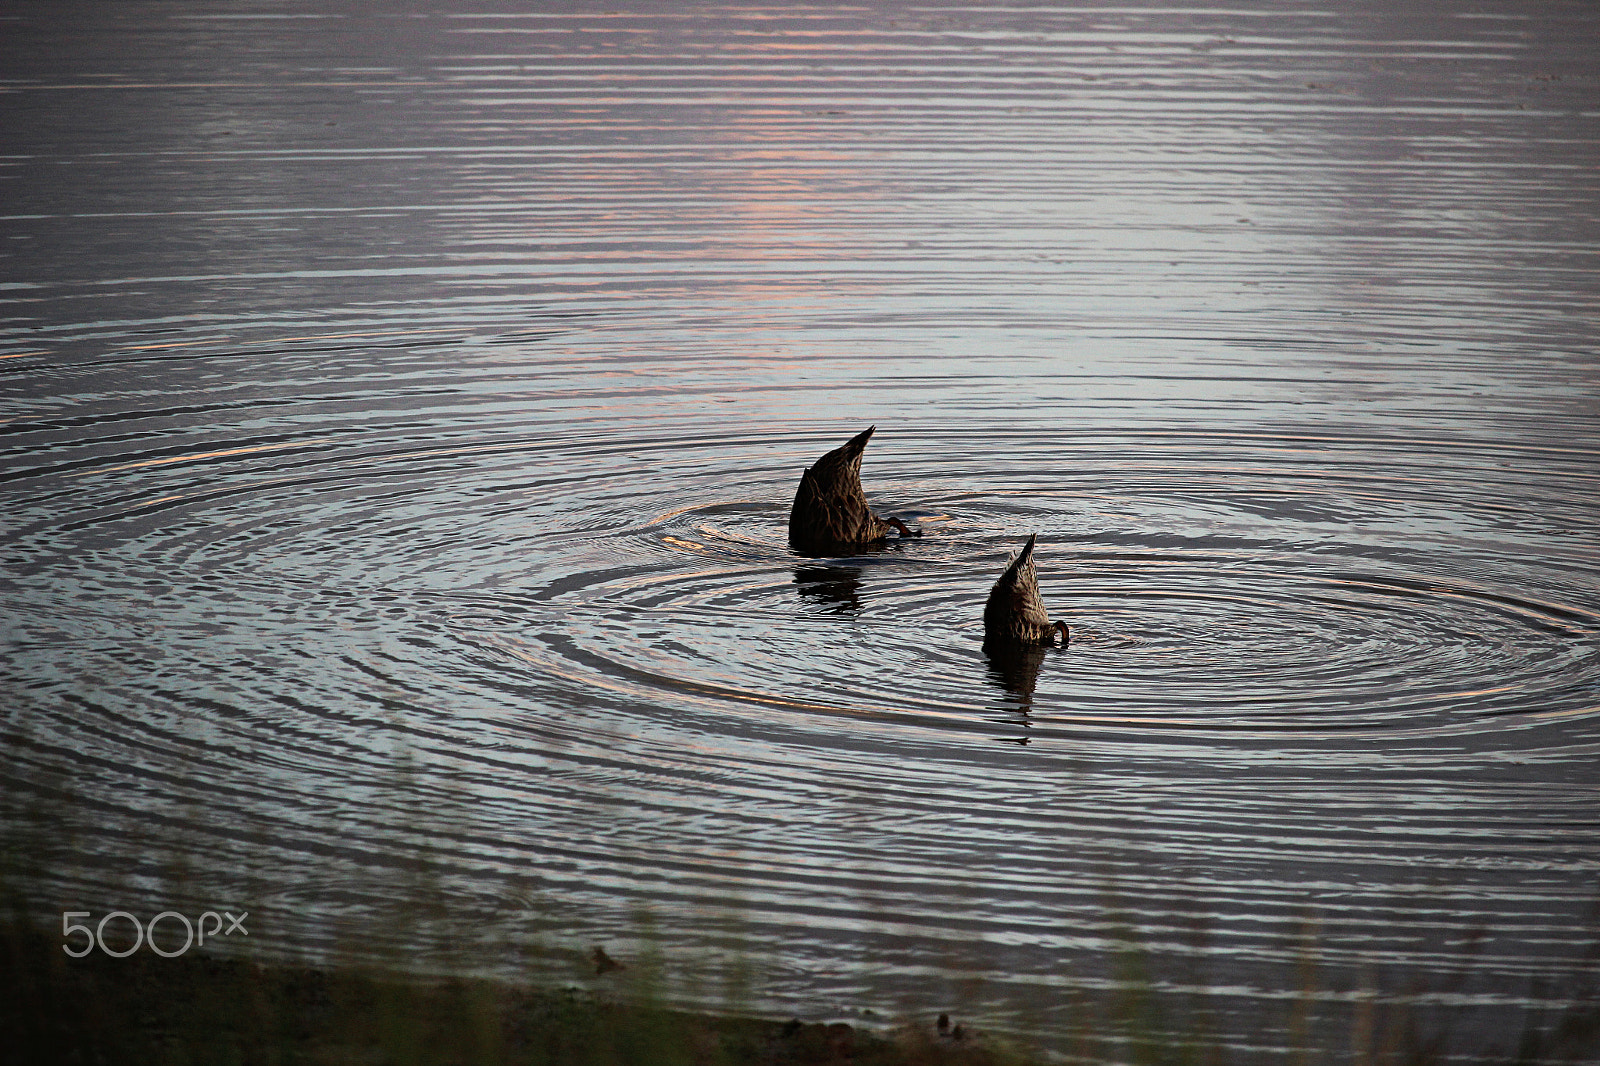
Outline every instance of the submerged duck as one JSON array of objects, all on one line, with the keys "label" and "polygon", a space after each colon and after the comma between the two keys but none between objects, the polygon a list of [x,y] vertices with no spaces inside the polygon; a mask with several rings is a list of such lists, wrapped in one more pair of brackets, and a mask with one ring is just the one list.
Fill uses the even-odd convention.
[{"label": "submerged duck", "polygon": [[1068,626],[1062,621],[1051,622],[1041,597],[1032,556],[1037,534],[1030,535],[1020,554],[1014,558],[991,590],[984,611],[986,641],[1013,641],[1038,644],[1053,643],[1058,631],[1063,646],[1069,643]]},{"label": "submerged duck", "polygon": [[789,523],[790,545],[797,550],[815,552],[859,549],[882,541],[893,528],[902,537],[920,536],[897,518],[881,518],[871,513],[860,480],[860,467],[865,446],[875,430],[874,425],[841,446],[825,454],[804,472],[793,503]]}]

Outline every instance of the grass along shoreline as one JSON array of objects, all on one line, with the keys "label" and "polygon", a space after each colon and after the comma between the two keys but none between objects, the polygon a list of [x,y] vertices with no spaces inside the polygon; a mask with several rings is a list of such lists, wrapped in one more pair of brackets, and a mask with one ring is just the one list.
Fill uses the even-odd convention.
[{"label": "grass along shoreline", "polygon": [[20,1063],[145,1064],[213,1063],[264,1064],[501,1064],[747,1066],[774,1064],[964,1064],[990,1066],[1038,1061],[952,1023],[941,1033],[935,1020],[882,1032],[841,1023],[805,1023],[686,1012],[661,1006],[647,992],[625,986],[610,995],[578,989],[541,989],[482,979],[421,980],[377,970],[260,963],[191,951],[172,959],[141,951],[120,960],[97,952],[79,960],[68,957],[57,938],[13,920],[0,933],[0,1022],[9,1061]]}]

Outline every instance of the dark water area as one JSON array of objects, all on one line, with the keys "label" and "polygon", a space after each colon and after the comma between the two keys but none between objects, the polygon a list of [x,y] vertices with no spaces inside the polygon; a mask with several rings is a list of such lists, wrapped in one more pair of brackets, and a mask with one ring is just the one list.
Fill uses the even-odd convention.
[{"label": "dark water area", "polygon": [[[1209,1034],[1233,1062],[1378,1046],[1392,1016],[1472,1062],[1600,999],[1600,9],[1588,3],[1340,3],[1292,7],[1235,5],[727,7],[261,3],[13,6],[0,13],[0,579],[6,818],[40,912],[249,907],[252,952],[291,959],[381,958],[507,974],[603,943],[619,959],[661,955],[677,1001],[788,1014],[856,1018],[942,1010],[1064,1050],[1105,1002],[1123,1004],[1095,1054],[1127,1055],[1127,1034]],[[787,546],[786,514],[802,469],[868,424],[867,495],[926,534],[848,558],[802,558]],[[1033,532],[1045,602],[1072,626],[1072,646],[1003,660],[982,651],[982,601],[1009,556]]]}]

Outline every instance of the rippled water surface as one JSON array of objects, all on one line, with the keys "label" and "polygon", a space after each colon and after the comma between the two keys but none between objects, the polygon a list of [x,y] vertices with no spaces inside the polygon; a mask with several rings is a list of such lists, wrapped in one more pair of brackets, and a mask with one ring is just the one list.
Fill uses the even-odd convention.
[{"label": "rippled water surface", "polygon": [[[986,1027],[1117,1057],[1124,1035],[1210,1033],[1239,1062],[1308,1042],[1360,1052],[1410,1024],[1475,1053],[1593,1002],[1600,898],[1600,351],[1600,13],[1588,3],[598,8],[556,15],[501,4],[301,5],[269,2],[13,9],[0,24],[0,250],[5,789],[13,829],[49,824],[32,848],[35,904],[54,910],[248,904],[261,955],[391,957],[497,973],[588,952],[664,960],[673,994],[814,1018],[953,1011]],[[850,558],[803,558],[786,545],[786,513],[802,468],[870,423],[868,497],[926,534]],[[1071,647],[993,659],[982,650],[981,603],[1010,553],[1035,531],[1043,596],[1072,627]]]}]

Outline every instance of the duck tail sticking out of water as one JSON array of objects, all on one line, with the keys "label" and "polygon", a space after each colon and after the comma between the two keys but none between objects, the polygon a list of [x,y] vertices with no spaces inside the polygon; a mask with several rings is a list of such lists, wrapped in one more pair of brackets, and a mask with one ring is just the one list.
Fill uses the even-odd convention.
[{"label": "duck tail sticking out of water", "polygon": [[789,537],[792,548],[804,552],[848,551],[866,547],[883,540],[892,528],[903,537],[919,536],[898,519],[878,517],[871,512],[861,484],[860,467],[864,450],[875,429],[874,425],[823,456],[803,473],[790,514]]},{"label": "duck tail sticking out of water", "polygon": [[1035,534],[1029,537],[1020,554],[1014,557],[989,594],[984,613],[986,639],[1031,643],[1053,643],[1058,632],[1063,646],[1069,642],[1068,626],[1063,622],[1050,620],[1039,590],[1033,556],[1036,538]]}]

